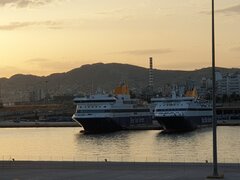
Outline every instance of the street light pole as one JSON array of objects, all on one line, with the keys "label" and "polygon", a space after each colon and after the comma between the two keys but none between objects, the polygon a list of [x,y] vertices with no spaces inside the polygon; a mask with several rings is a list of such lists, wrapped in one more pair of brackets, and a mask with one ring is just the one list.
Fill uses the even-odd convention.
[{"label": "street light pole", "polygon": [[213,176],[215,177],[219,176],[218,173],[217,155],[217,130],[216,125],[217,127],[216,116],[216,89],[215,66],[215,24],[214,9],[215,11],[214,4],[214,0],[212,0],[212,87],[212,97],[213,115],[212,121],[213,131]]},{"label": "street light pole", "polygon": [[224,176],[223,174],[219,175],[218,170],[217,152],[217,128],[216,111],[216,85],[215,68],[215,16],[214,9],[215,11],[214,4],[214,0],[212,0],[212,87],[213,85],[212,92],[212,97],[213,115],[212,121],[213,135],[213,174],[207,178],[215,178],[220,179],[224,178]]}]

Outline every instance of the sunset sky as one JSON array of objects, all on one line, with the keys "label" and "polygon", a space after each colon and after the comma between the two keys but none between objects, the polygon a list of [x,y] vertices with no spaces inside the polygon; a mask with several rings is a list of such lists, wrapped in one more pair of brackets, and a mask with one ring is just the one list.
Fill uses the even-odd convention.
[{"label": "sunset sky", "polygon": [[[211,66],[211,18],[210,14],[211,0],[0,0],[0,77],[9,77],[14,74],[19,73],[41,75],[47,75],[56,72],[62,72],[67,71],[85,64],[90,64],[100,62],[108,63],[112,62],[132,64],[145,67],[148,67],[148,56],[154,57],[154,64],[156,69],[171,69],[192,70],[201,68]],[[223,67],[233,67],[240,68],[240,0],[216,0],[216,65]]]}]

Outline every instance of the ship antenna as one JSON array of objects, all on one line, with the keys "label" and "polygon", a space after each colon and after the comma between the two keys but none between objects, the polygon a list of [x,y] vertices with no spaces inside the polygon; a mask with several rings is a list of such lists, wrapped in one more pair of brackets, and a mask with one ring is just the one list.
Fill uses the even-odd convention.
[{"label": "ship antenna", "polygon": [[91,80],[91,95],[94,94],[93,89],[93,80]]}]

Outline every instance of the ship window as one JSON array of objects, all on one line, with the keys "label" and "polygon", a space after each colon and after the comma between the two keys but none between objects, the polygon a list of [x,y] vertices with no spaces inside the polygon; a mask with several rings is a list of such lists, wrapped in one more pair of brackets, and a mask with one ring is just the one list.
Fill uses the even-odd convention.
[{"label": "ship window", "polygon": [[142,112],[150,112],[149,109],[138,109],[133,111],[133,109],[123,109],[107,110],[103,110],[99,109],[101,110],[78,110],[77,113],[111,113],[109,112],[118,113],[122,113],[131,112],[135,113]]},{"label": "ship window", "polygon": [[114,99],[108,99],[106,100],[78,100],[74,102],[77,103],[96,103],[109,102],[116,102],[116,100]]}]

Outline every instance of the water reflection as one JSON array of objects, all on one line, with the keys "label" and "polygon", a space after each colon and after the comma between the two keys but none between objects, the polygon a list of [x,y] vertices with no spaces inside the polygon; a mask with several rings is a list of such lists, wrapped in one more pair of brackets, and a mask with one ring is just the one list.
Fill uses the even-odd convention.
[{"label": "water reflection", "polygon": [[[59,157],[63,158],[69,157],[76,160],[89,160],[93,161],[107,159],[119,161],[198,161],[203,162],[207,160],[211,161],[212,155],[212,128],[204,128],[191,132],[179,134],[165,134],[158,130],[146,131],[123,131],[106,134],[85,134],[79,133],[80,128],[30,128],[28,129],[0,129],[0,142],[1,146],[0,151],[0,155],[4,156],[9,155],[13,156],[18,155],[28,160],[35,159],[59,160]],[[218,127],[218,156],[220,162],[238,162],[240,159],[240,155],[239,151],[240,147],[240,127]]]},{"label": "water reflection", "polygon": [[[161,156],[166,158],[167,159],[177,159],[180,161],[187,161],[191,160],[196,161],[207,159],[211,159],[211,139],[209,138],[211,135],[211,128],[203,128],[201,129],[197,129],[196,131],[181,133],[173,133],[169,134],[163,133],[157,133],[155,138],[158,144],[164,149],[164,153],[160,154]],[[156,149],[156,151],[159,150],[160,149]]]},{"label": "water reflection", "polygon": [[75,134],[75,140],[77,148],[77,151],[82,153],[81,154],[89,155],[87,154],[91,153],[93,156],[108,155],[109,155],[110,152],[112,155],[117,155],[121,154],[128,155],[129,153],[129,133],[121,132],[114,132],[116,133],[100,134],[83,134],[81,133]]}]

